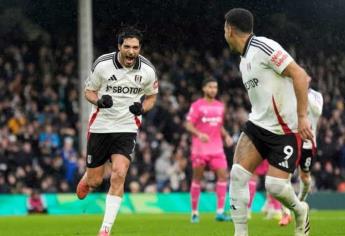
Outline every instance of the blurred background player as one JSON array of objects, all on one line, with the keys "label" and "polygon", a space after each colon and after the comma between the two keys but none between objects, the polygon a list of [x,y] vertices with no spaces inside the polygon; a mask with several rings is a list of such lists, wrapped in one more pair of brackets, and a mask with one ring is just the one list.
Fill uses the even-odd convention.
[{"label": "blurred background player", "polygon": [[[323,98],[322,94],[310,88],[309,87],[308,94],[308,117],[311,122],[314,137],[313,141],[307,140],[303,143],[302,156],[299,165],[300,189],[298,197],[301,201],[306,201],[307,196],[311,189],[311,176],[310,172],[313,164],[315,160],[317,151],[316,138],[316,132],[319,119],[322,113],[323,105]],[[282,226],[288,225],[291,221],[291,215],[289,209],[283,207],[283,216],[279,224]]]},{"label": "blurred background player", "polygon": [[[87,157],[86,161],[87,167],[86,173],[80,181],[77,187],[77,196],[81,199],[85,198],[89,191],[99,186],[102,182],[104,174],[106,161],[111,160],[111,168],[110,187],[106,198],[104,219],[99,234],[101,236],[108,236],[120,207],[124,190],[124,184],[127,173],[132,157],[136,142],[137,132],[141,122],[140,116],[151,109],[155,104],[158,91],[157,79],[154,67],[147,59],[140,55],[141,44],[142,36],[141,32],[133,28],[126,28],[119,34],[118,41],[118,52],[103,55],[94,62],[90,75],[86,82],[85,95],[86,99],[93,105],[89,123],[89,130],[87,148]],[[141,96],[145,96],[145,98],[141,104]]]},{"label": "blurred background player", "polygon": [[252,106],[250,115],[237,144],[234,157],[234,163],[231,170],[230,192],[232,213],[232,217],[235,228],[235,236],[248,236],[247,211],[249,199],[249,190],[248,183],[257,166],[266,158],[270,164],[265,181],[265,187],[267,192],[293,211],[296,218],[295,236],[308,235],[310,230],[309,215],[309,206],[298,199],[291,185],[289,175],[293,173],[300,156],[302,145],[302,139],[313,139],[313,135],[307,115],[308,99],[308,75],[278,43],[265,37],[258,37],[253,34],[253,14],[246,9],[234,8],[225,15],[224,36],[231,50],[241,54],[240,70],[242,75],[242,79],[248,93],[250,102]]},{"label": "blurred background player", "polygon": [[190,191],[192,208],[191,223],[198,223],[199,219],[198,206],[201,189],[201,182],[206,166],[209,166],[216,173],[217,179],[216,187],[217,203],[216,221],[229,221],[232,219],[224,213],[224,207],[227,188],[227,162],[223,147],[222,137],[224,139],[226,146],[231,146],[233,141],[231,137],[223,126],[224,110],[224,104],[216,99],[216,97],[218,90],[218,84],[216,80],[212,78],[203,80],[202,87],[204,97],[197,100],[191,105],[189,112],[187,116],[186,128],[192,135],[192,139],[191,156],[193,172],[192,181]]}]

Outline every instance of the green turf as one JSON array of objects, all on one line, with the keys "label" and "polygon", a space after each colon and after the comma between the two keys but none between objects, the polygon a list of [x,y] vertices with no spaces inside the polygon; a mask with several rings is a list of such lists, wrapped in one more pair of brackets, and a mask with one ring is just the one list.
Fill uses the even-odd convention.
[{"label": "green turf", "polygon": [[[124,214],[120,214],[113,229],[112,235],[145,236],[174,236],[178,235],[185,236],[233,236],[233,227],[232,223],[222,223],[214,222],[214,214],[201,214],[200,223],[192,225],[189,221],[189,215],[185,214],[157,214],[153,215],[147,214],[136,214],[132,215]],[[52,235],[56,236],[89,235],[96,235],[102,219],[102,215],[80,215],[78,216],[34,216],[12,217],[0,217],[0,235],[12,236],[27,236]],[[345,211],[318,211],[311,213],[311,236],[328,236],[345,235]],[[293,235],[293,225],[283,228],[279,227],[276,220],[264,220],[262,214],[254,214],[252,219],[249,224],[251,236],[274,236]]]}]

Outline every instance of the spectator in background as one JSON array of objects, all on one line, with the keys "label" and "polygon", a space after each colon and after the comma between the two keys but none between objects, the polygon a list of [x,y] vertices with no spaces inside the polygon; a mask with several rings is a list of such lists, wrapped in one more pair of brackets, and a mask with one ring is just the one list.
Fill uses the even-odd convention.
[{"label": "spectator in background", "polygon": [[58,134],[54,131],[52,125],[48,124],[45,127],[45,131],[41,132],[39,135],[39,145],[44,154],[50,154],[52,153],[59,147],[60,143],[60,138]]},{"label": "spectator in background", "polygon": [[76,180],[75,178],[78,166],[77,167],[77,162],[78,154],[74,147],[73,146],[73,139],[70,137],[66,137],[64,140],[64,145],[61,151],[61,156],[63,161],[64,169],[65,173],[64,178],[70,186],[76,185],[75,184]]},{"label": "spectator in background", "polygon": [[44,198],[37,190],[33,190],[30,196],[27,200],[27,204],[28,212],[31,214],[36,213],[34,214],[41,213],[47,213],[47,209],[46,204]]}]

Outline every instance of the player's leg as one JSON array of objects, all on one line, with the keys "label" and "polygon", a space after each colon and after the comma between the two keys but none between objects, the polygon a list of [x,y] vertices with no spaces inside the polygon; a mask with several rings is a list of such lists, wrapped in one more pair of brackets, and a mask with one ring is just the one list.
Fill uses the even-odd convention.
[{"label": "player's leg", "polygon": [[215,154],[210,156],[209,163],[211,169],[215,172],[217,179],[216,185],[217,205],[216,220],[219,221],[230,221],[231,219],[232,218],[224,213],[225,201],[226,194],[227,190],[228,168],[227,162],[226,158],[225,153],[218,153],[220,154]]},{"label": "player's leg", "polygon": [[87,145],[87,154],[86,163],[87,169],[85,173],[79,182],[76,191],[77,195],[79,199],[84,199],[90,191],[96,188],[102,183],[104,174],[104,163],[108,160],[108,156],[107,152],[108,148],[108,142],[106,142],[108,134],[91,133],[88,140]]},{"label": "player's leg", "polygon": [[[230,221],[231,217],[225,214],[224,209],[225,205],[225,201],[227,190],[227,182],[228,172],[227,168],[224,168],[224,163],[222,168],[215,169],[215,171],[217,178],[216,189],[217,201],[216,220],[219,221]],[[227,167],[225,156],[224,155],[225,167]],[[216,162],[220,163],[220,160]]]},{"label": "player's leg", "polygon": [[103,180],[104,170],[104,165],[101,166],[93,168],[87,168],[86,172],[85,173],[79,182],[77,188],[76,192],[79,199],[84,199],[90,191],[92,191],[96,188],[101,184]]},{"label": "player's leg", "polygon": [[270,166],[266,178],[265,185],[266,189],[270,194],[281,202],[285,206],[294,212],[296,220],[296,224],[295,235],[308,235],[310,229],[308,211],[309,213],[309,208],[307,204],[299,200],[296,195],[290,181],[290,174],[293,173],[296,168],[296,164],[300,158],[301,152],[302,142],[299,136],[294,134],[289,135],[277,136],[269,140],[272,150],[269,154],[268,159]]},{"label": "player's leg", "polygon": [[121,203],[124,190],[124,186],[125,180],[128,170],[130,164],[131,156],[134,150],[136,141],[136,133],[113,133],[109,138],[110,145],[108,152],[111,158],[111,168],[110,187],[108,193],[106,197],[105,210],[104,216],[100,231],[100,236],[108,236],[114,222],[118,213]]},{"label": "player's leg", "polygon": [[205,165],[201,160],[197,161],[196,162],[196,158],[201,158],[199,157],[193,157],[192,160],[193,164],[192,173],[193,171],[192,177],[192,181],[190,189],[191,205],[192,210],[191,219],[191,223],[198,223],[199,221],[199,212],[198,210],[199,200],[201,192],[201,181],[203,177],[205,166]]},{"label": "player's leg", "polygon": [[256,175],[253,175],[249,182],[249,202],[247,206],[248,209],[247,216],[248,219],[251,219],[251,210],[252,204],[256,193],[257,179],[256,181],[257,177]]},{"label": "player's leg", "polygon": [[303,149],[302,151],[302,155],[300,163],[299,171],[300,179],[300,189],[298,197],[301,201],[305,201],[311,188],[311,177],[310,172],[313,162],[314,158],[313,151],[310,149]]},{"label": "player's leg", "polygon": [[305,201],[311,189],[311,177],[310,172],[305,172],[300,170],[300,191],[298,197],[301,201]]},{"label": "player's leg", "polygon": [[244,236],[248,235],[247,216],[247,208],[249,201],[249,188],[248,183],[250,179],[252,174],[256,168],[262,161],[261,156],[252,142],[246,134],[242,133],[238,142],[236,148],[234,156],[234,163],[231,170],[230,186],[230,190],[231,206],[232,210],[231,213],[235,228],[235,236]]},{"label": "player's leg", "polygon": [[114,154],[110,156],[112,161],[111,168],[110,187],[108,193],[106,197],[105,208],[105,212],[103,222],[99,233],[105,233],[103,232],[109,233],[115,220],[121,205],[122,198],[124,191],[124,184],[128,169],[130,164],[130,160],[125,156],[121,154]]},{"label": "player's leg", "polygon": [[281,202],[286,207],[294,212],[296,220],[296,226],[295,235],[308,235],[310,230],[308,213],[309,209],[308,205],[304,202],[301,202],[296,195],[290,181],[290,173],[287,172],[270,165],[268,173],[266,178],[265,185],[267,191],[273,196]]}]

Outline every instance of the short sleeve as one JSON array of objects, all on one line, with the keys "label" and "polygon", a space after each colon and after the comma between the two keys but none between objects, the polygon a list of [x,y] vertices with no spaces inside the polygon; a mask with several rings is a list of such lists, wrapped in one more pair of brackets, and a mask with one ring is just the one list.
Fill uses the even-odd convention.
[{"label": "short sleeve", "polygon": [[159,89],[159,86],[157,77],[156,73],[154,69],[149,69],[147,73],[148,78],[148,82],[146,84],[144,88],[144,91],[145,95],[150,95],[157,94]]},{"label": "short sleeve", "polygon": [[323,98],[321,94],[322,93],[317,92],[313,90],[310,90],[308,94],[308,105],[310,109],[313,114],[318,117],[321,116],[322,112],[323,104]]},{"label": "short sleeve", "polygon": [[194,104],[196,103],[193,103],[190,108],[188,114],[187,112],[186,120],[194,124],[196,123],[199,118],[199,113],[196,105]]},{"label": "short sleeve", "polygon": [[98,91],[101,87],[101,76],[99,74],[98,67],[97,67],[92,71],[91,71],[88,77],[85,82],[85,90],[87,90]]},{"label": "short sleeve", "polygon": [[272,40],[266,40],[262,42],[260,43],[263,43],[259,46],[261,46],[265,49],[267,57],[266,57],[265,61],[269,67],[279,74],[281,74],[290,63],[294,60],[291,56],[281,45],[276,42]]}]

